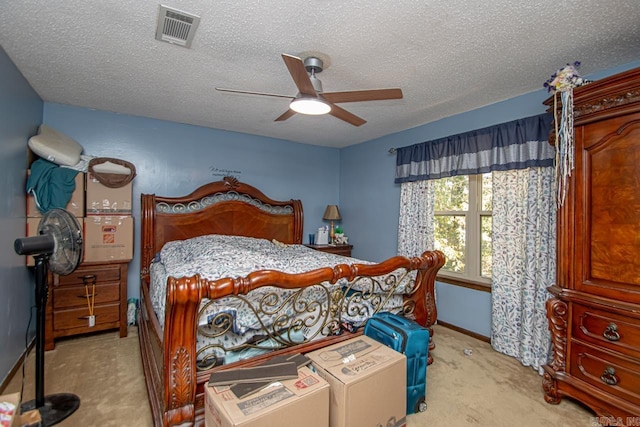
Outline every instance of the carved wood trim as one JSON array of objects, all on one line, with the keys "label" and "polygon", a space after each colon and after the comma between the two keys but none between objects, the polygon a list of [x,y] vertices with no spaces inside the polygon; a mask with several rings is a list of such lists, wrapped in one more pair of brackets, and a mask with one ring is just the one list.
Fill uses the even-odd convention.
[{"label": "carved wood trim", "polygon": [[170,398],[164,414],[164,422],[165,426],[183,425],[185,422],[192,423],[195,421],[195,387],[192,382],[193,374],[191,367],[191,357],[188,351],[184,347],[180,347],[175,351],[171,367],[171,382],[168,388]]},{"label": "carved wood trim", "polygon": [[[437,309],[435,297],[435,282],[438,272],[445,262],[445,258],[443,253],[439,251],[422,253],[422,258],[427,257],[430,264],[434,266],[433,268],[419,270],[417,281],[419,286],[425,286],[424,295],[421,300],[416,302],[421,307],[416,309],[416,320],[422,325],[426,327],[429,331],[429,349],[427,361],[428,365],[433,363],[432,352],[436,346],[433,337],[434,333],[433,326],[437,320]],[[414,295],[418,294],[417,291]]]},{"label": "carved wood trim", "polygon": [[173,409],[192,402],[193,398],[192,391],[190,387],[190,384],[192,376],[188,351],[183,347],[179,347],[173,357],[172,368],[171,394],[168,408]]},{"label": "carved wood trim", "polygon": [[155,195],[152,194],[141,197],[141,214],[142,218],[141,231],[141,241],[142,251],[140,263],[140,275],[141,279],[148,278],[149,276],[149,267],[154,255],[154,248],[155,210]]},{"label": "carved wood trim", "polygon": [[230,189],[233,190],[237,189],[239,185],[239,180],[235,177],[231,176],[227,176],[223,178],[224,185]]},{"label": "carved wood trim", "polygon": [[589,102],[582,104],[574,105],[574,117],[576,121],[582,116],[595,113],[633,103],[640,102],[640,90],[634,90],[630,91],[625,91],[607,96],[594,102]]},{"label": "carved wood trim", "polygon": [[546,369],[543,375],[543,379],[542,383],[544,392],[544,397],[546,402],[550,404],[560,404],[561,398],[558,392],[557,382],[553,376]]},{"label": "carved wood trim", "polygon": [[566,357],[568,314],[568,308],[565,302],[557,298],[552,298],[547,301],[546,305],[553,348],[553,358],[550,367],[555,371],[566,371]]},{"label": "carved wood trim", "polygon": [[167,325],[178,325],[174,327],[165,327],[164,334],[164,381],[165,387],[164,394],[164,422],[166,426],[180,425],[184,423],[193,423],[195,419],[195,405],[196,383],[195,355],[196,327],[198,307],[202,298],[201,283],[197,277],[178,281],[172,278],[168,279],[165,320]]}]

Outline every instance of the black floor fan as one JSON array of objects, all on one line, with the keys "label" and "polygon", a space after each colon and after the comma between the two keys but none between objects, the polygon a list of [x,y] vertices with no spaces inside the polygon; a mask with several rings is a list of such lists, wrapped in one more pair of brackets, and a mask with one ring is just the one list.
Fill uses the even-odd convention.
[{"label": "black floor fan", "polygon": [[68,211],[61,209],[51,209],[44,214],[39,224],[37,236],[15,239],[14,248],[19,255],[33,255],[35,259],[35,292],[37,313],[36,320],[36,364],[35,377],[36,389],[35,399],[21,404],[21,412],[37,409],[40,413],[43,426],[50,426],[58,423],[69,416],[78,409],[80,402],[79,396],[69,393],[61,393],[44,396],[44,342],[45,312],[48,293],[47,276],[48,269],[57,274],[62,275],[71,274],[77,267],[82,257],[82,230],[77,220]]}]

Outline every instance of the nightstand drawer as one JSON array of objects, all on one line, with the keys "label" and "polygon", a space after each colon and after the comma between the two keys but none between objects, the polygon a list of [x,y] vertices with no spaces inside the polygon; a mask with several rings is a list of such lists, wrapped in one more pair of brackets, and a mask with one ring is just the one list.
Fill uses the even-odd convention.
[{"label": "nightstand drawer", "polygon": [[574,337],[594,344],[599,346],[626,354],[630,356],[640,358],[640,320],[608,312],[577,304],[573,304],[573,310],[572,333]]},{"label": "nightstand drawer", "polygon": [[103,282],[116,282],[120,281],[120,266],[116,264],[112,265],[81,266],[72,273],[65,276],[57,276],[58,281],[58,285],[64,286],[71,285],[84,285],[85,282],[92,283],[92,279],[87,276],[95,276],[96,283]]},{"label": "nightstand drawer", "polygon": [[[53,289],[53,305],[54,309],[76,307],[88,307],[87,294],[86,296],[87,288],[84,286],[69,286],[67,287],[59,287]],[[95,300],[94,302],[95,306],[109,302],[118,302],[120,298],[120,282],[114,282],[116,283],[96,284],[95,289]],[[89,297],[91,298],[93,290],[93,285],[88,286]]]},{"label": "nightstand drawer", "polygon": [[[53,326],[55,330],[61,330],[73,328],[78,328],[87,327],[89,331],[92,328],[88,328],[88,321],[89,311],[87,306],[80,308],[57,311],[54,317],[54,324]],[[108,323],[117,323],[120,319],[120,304],[116,303],[107,305],[95,306],[94,312],[95,318],[95,325],[98,326]]]},{"label": "nightstand drawer", "polygon": [[351,255],[351,251],[354,245],[316,245],[306,244],[305,246],[309,247],[309,248],[323,252],[335,254],[350,257]]}]

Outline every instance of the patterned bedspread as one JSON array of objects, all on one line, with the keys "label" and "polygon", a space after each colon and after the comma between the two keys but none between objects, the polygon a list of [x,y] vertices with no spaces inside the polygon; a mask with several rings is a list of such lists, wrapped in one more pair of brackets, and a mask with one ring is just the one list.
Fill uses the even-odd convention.
[{"label": "patterned bedspread", "polygon": [[[166,243],[151,265],[151,283],[150,296],[154,310],[162,327],[164,327],[164,311],[167,277],[186,277],[198,274],[204,278],[212,280],[228,277],[234,278],[245,276],[256,270],[276,270],[288,273],[300,273],[323,267],[332,267],[338,264],[371,264],[371,262],[313,250],[302,245],[289,245],[256,238],[219,235],[207,235],[191,239]],[[294,295],[297,291],[265,287],[252,291],[248,297],[224,297],[212,304],[207,301],[202,302],[199,322],[201,327],[211,323],[219,313],[226,313],[234,320],[229,332],[215,338],[198,336],[198,348],[211,344],[212,340],[224,341],[226,348],[233,347],[252,338],[270,326],[276,316],[269,315],[270,310],[261,311],[258,316],[254,310],[248,308],[252,304],[256,306],[267,303],[277,289],[279,297],[277,304]],[[335,284],[325,283],[323,287],[314,287],[304,290],[304,294],[294,297],[306,301],[325,301],[316,307],[318,313],[327,312],[327,291],[348,287],[352,290],[358,290],[358,282],[349,284],[345,279]],[[402,307],[402,294],[405,290],[405,284],[401,284],[385,302],[385,307]],[[363,322],[368,317],[357,313],[343,313],[342,321],[357,324]],[[288,338],[300,340],[309,339],[313,331],[307,331],[303,336]],[[286,316],[295,316],[294,312]]]}]

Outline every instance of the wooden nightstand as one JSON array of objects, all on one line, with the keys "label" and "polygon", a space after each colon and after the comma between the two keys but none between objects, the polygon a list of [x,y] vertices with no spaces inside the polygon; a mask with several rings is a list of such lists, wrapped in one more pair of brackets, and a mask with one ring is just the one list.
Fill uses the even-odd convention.
[{"label": "wooden nightstand", "polygon": [[351,251],[354,245],[318,245],[304,244],[308,247],[319,251],[336,254],[344,256],[351,257]]},{"label": "wooden nightstand", "polygon": [[[127,283],[128,261],[99,262],[82,263],[75,271],[68,275],[62,276],[49,272],[48,297],[46,308],[45,335],[45,350],[53,350],[55,346],[54,339],[61,337],[112,329],[119,329],[120,337],[127,337]],[[95,325],[89,327],[88,320],[89,311],[85,285],[86,283],[91,296],[95,280],[95,303],[94,307]]]}]

